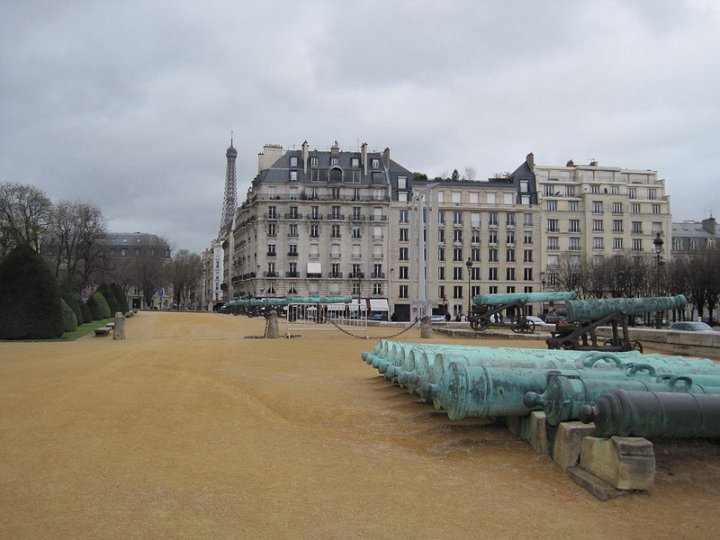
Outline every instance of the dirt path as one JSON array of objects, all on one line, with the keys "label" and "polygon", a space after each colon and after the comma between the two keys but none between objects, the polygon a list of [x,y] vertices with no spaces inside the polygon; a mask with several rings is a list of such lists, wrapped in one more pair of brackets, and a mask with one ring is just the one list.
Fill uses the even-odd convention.
[{"label": "dirt path", "polygon": [[[455,422],[387,382],[359,358],[362,351],[373,349],[377,340],[355,339],[339,332],[309,332],[296,339],[245,339],[263,333],[265,321],[212,314],[145,312],[127,321],[127,341],[90,337],[71,343],[0,343],[0,538],[431,538],[660,538],[711,537],[720,527],[720,448],[707,442],[656,445],[658,468],[653,492],[602,503],[576,485],[548,457],[539,455],[501,426],[477,420]],[[413,329],[399,340],[419,343],[419,330]],[[507,340],[467,344],[509,346]],[[371,331],[379,338],[393,333],[380,327]],[[437,336],[436,342],[461,342]],[[545,346],[522,341],[521,346]]]}]

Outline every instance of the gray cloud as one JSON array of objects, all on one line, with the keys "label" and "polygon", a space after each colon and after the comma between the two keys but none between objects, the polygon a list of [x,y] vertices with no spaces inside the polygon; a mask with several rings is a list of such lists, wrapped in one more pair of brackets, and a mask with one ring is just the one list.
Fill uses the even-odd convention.
[{"label": "gray cloud", "polygon": [[10,1],[3,6],[0,38],[0,179],[37,185],[53,199],[79,199],[100,205],[113,231],[145,231],[164,235],[177,247],[200,251],[217,232],[223,192],[226,148],[233,128],[238,156],[238,194],[242,198],[256,172],[257,154],[265,142],[326,147],[337,139],[346,149],[367,141],[375,150],[390,146],[395,160],[409,168],[435,175],[472,165],[480,178],[515,168],[531,150],[543,165],[594,158],[613,166],[656,169],[667,181],[675,220],[705,217],[708,210],[718,212],[720,197],[713,184],[718,162],[718,72],[720,11],[713,1],[645,2],[359,1],[184,2]]}]

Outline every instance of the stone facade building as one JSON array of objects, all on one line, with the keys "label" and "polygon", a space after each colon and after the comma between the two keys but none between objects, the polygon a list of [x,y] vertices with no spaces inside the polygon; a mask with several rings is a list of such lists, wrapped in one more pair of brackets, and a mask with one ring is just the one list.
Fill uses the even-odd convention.
[{"label": "stone facade building", "polygon": [[[299,149],[285,150],[280,145],[265,145],[259,156],[258,172],[234,219],[231,232],[223,239],[226,298],[249,296],[340,295],[367,298],[375,311],[387,310],[399,320],[411,320],[425,312],[454,316],[466,314],[472,297],[478,294],[539,291],[555,288],[555,271],[562,260],[598,262],[616,254],[655,255],[653,240],[659,232],[664,237],[671,232],[670,202],[663,181],[652,171],[567,163],[564,167],[535,165],[533,153],[512,173],[482,181],[422,179],[389,158],[391,151],[371,152],[365,143],[356,151],[342,151],[337,143],[327,150],[311,149],[306,141]],[[530,313],[537,312],[541,306],[527,306]],[[670,242],[665,241],[665,250],[670,253]]]}]

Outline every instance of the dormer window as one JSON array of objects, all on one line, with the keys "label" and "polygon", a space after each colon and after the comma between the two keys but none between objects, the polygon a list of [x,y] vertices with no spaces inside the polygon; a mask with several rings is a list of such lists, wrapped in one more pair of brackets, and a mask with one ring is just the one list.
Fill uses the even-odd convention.
[{"label": "dormer window", "polygon": [[331,157],[330,160],[330,164],[331,166],[335,166],[339,164],[339,159],[336,157]]},{"label": "dormer window", "polygon": [[354,157],[352,158],[351,159],[351,167],[355,168],[359,168],[360,164],[360,162],[359,158],[355,157]]},{"label": "dormer window", "polygon": [[380,167],[380,160],[376,158],[373,158],[371,162],[371,167],[375,169],[381,168]]},{"label": "dormer window", "polygon": [[314,156],[310,158],[310,165],[315,167],[318,166],[318,157],[316,156]]},{"label": "dormer window", "polygon": [[290,166],[293,167],[297,167],[298,165],[298,157],[296,156],[291,156],[290,159]]}]

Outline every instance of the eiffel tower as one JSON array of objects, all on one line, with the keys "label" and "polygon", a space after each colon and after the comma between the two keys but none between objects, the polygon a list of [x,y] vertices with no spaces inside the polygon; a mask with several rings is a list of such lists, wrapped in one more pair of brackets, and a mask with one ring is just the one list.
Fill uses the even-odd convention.
[{"label": "eiffel tower", "polygon": [[226,152],[227,163],[224,194],[223,201],[219,237],[222,237],[230,231],[237,206],[236,163],[237,151],[233,145],[233,135],[231,131],[231,143]]}]

